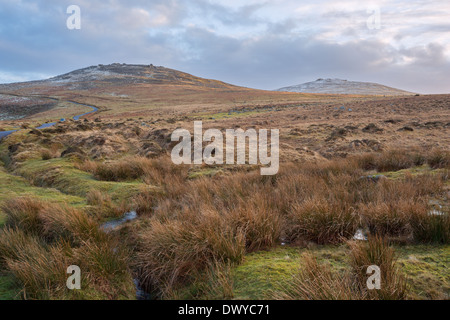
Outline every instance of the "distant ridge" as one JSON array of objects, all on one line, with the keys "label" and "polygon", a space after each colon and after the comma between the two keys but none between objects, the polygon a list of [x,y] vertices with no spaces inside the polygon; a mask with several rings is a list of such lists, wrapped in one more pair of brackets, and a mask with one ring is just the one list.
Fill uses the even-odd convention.
[{"label": "distant ridge", "polygon": [[316,81],[304,83],[302,84],[281,88],[275,91],[306,93],[340,94],[370,95],[413,95],[414,93],[390,87],[375,83],[363,82],[350,81],[339,79],[317,79]]}]

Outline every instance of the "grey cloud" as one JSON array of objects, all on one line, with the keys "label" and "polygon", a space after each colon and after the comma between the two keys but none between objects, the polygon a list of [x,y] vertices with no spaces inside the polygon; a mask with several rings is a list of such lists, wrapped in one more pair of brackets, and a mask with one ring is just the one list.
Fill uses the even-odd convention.
[{"label": "grey cloud", "polygon": [[[434,24],[409,25],[399,29],[393,29],[389,23],[399,18],[386,9],[387,29],[380,32],[369,32],[365,26],[366,12],[354,11],[347,12],[329,11],[325,19],[311,15],[299,19],[289,15],[274,21],[265,18],[260,13],[270,7],[270,2],[237,7],[226,6],[204,0],[183,1],[179,0],[128,1],[110,0],[103,1],[73,0],[19,1],[3,0],[0,9],[0,79],[7,79],[8,74],[15,74],[11,79],[35,77],[40,74],[56,75],[90,65],[116,62],[137,63],[151,63],[181,70],[200,76],[217,79],[244,86],[271,89],[313,80],[320,77],[336,77],[362,81],[373,81],[413,91],[424,92],[449,92],[450,81],[446,75],[450,73],[448,51],[450,44],[432,40],[422,44],[405,46],[402,42],[422,34],[445,35],[448,24],[440,20]],[[82,9],[82,29],[78,31],[68,30],[65,25],[68,16],[65,11],[68,5],[77,2]],[[394,44],[384,40],[386,32],[391,32]],[[335,33],[331,38],[323,37],[324,33],[330,31]],[[237,38],[233,33],[235,28],[243,32]],[[352,23],[340,25],[346,18]],[[429,16],[435,11],[424,10]]]}]

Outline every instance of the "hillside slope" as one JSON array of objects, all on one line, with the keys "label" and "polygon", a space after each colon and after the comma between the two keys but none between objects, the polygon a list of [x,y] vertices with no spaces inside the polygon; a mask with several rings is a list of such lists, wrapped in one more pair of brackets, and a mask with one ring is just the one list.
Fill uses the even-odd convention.
[{"label": "hillside slope", "polygon": [[0,85],[0,90],[17,89],[29,88],[46,86],[69,90],[85,90],[118,85],[124,86],[134,84],[158,84],[187,85],[214,88],[223,88],[232,89],[237,87],[220,81],[200,78],[186,73],[160,66],[146,65],[136,65],[113,63],[115,64],[92,66],[77,70],[45,80]]},{"label": "hillside slope", "polygon": [[[314,103],[358,98],[354,96],[321,95],[260,90],[236,86],[221,81],[201,78],[187,73],[164,67],[149,65],[116,64],[92,66],[74,71],[45,80],[0,85],[0,120],[15,119],[46,121],[53,121],[62,118],[68,118],[92,110],[69,102],[75,102],[99,108],[94,117],[111,118],[149,117],[159,118],[177,114],[190,115],[194,117],[215,114],[218,109],[222,112],[250,106],[271,106],[276,105]],[[38,98],[40,107],[36,107]]]}]

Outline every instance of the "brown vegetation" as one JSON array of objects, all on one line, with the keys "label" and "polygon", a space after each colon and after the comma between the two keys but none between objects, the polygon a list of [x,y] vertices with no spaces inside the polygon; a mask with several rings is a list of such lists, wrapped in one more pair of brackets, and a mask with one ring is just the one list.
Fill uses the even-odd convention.
[{"label": "brown vegetation", "polygon": [[[133,290],[133,284],[128,269],[129,254],[115,240],[100,230],[98,224],[85,213],[75,209],[53,205],[31,198],[19,198],[9,200],[2,208],[7,215],[7,227],[0,231],[0,263],[24,285],[24,298],[39,299],[105,299],[132,298]],[[87,289],[82,291],[69,291],[65,285],[67,277],[66,270],[69,265],[78,265],[82,270],[82,285]]]}]

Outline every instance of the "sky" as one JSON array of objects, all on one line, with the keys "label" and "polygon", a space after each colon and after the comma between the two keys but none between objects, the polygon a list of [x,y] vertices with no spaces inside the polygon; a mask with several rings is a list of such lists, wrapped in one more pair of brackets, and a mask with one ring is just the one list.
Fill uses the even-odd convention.
[{"label": "sky", "polygon": [[[151,64],[176,69],[201,77],[215,79],[242,86],[270,90],[311,81],[321,78],[336,78],[358,81],[374,82],[419,93],[450,93],[450,1],[403,0],[377,1],[329,0],[304,1],[296,0],[247,1],[227,0],[38,0],[0,0],[0,83],[4,83],[43,79],[93,65],[115,63]],[[68,9],[72,5],[78,6],[80,14]]]}]

